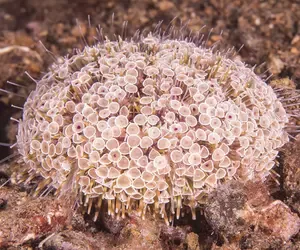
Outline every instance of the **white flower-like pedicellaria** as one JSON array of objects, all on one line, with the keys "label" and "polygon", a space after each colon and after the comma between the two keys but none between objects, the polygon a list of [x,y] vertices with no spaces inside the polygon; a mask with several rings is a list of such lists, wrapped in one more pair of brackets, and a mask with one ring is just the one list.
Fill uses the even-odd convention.
[{"label": "white flower-like pedicellaria", "polygon": [[103,199],[107,200],[109,214],[123,214],[135,205],[143,216],[149,207],[166,218],[180,215],[180,209],[184,204],[190,206],[195,217],[194,209],[209,192],[225,181],[232,179],[246,180],[256,178],[264,178],[272,168],[279,148],[289,140],[283,129],[288,120],[285,110],[272,89],[241,62],[229,59],[221,54],[186,41],[161,39],[150,34],[138,42],[130,41],[106,41],[91,47],[87,47],[80,53],[53,66],[50,72],[38,82],[36,90],[30,94],[24,108],[23,121],[19,124],[18,144],[22,159],[30,169],[30,176],[41,175],[44,179],[41,189],[47,186],[63,191],[67,185],[77,189],[80,197],[84,196],[86,205],[99,207]]}]

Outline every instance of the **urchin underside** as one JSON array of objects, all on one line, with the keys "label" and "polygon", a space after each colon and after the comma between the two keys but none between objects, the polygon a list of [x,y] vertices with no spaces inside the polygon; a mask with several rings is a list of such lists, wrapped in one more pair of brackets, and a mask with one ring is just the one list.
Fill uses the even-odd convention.
[{"label": "urchin underside", "polygon": [[135,205],[143,216],[149,207],[166,218],[175,215],[179,217],[181,208],[184,204],[190,206],[195,217],[194,209],[211,190],[230,179],[238,179],[244,181],[255,178],[265,178],[273,167],[278,151],[288,140],[284,127],[288,120],[285,110],[272,89],[240,61],[233,61],[224,55],[183,40],[166,40],[150,35],[137,41],[106,41],[91,47],[87,47],[80,53],[53,66],[50,72],[40,80],[35,91],[30,94],[24,106],[23,120],[19,124],[18,143],[21,160],[29,169],[29,180],[40,175],[44,179],[40,184],[38,192],[48,186],[57,189],[59,193],[71,188],[85,197],[85,204],[99,208],[103,200],[108,200],[108,213],[123,215]]}]

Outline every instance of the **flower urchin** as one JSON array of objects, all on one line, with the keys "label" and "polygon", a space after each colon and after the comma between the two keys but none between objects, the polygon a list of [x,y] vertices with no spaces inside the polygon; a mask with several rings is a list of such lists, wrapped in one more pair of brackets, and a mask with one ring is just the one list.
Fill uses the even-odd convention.
[{"label": "flower urchin", "polygon": [[138,41],[130,40],[105,41],[92,47],[86,46],[83,51],[53,66],[50,72],[39,81],[35,90],[30,94],[24,107],[23,119],[20,123],[17,139],[22,161],[29,169],[27,179],[42,176],[37,193],[48,187],[57,189],[58,194],[70,188],[77,191],[78,195],[90,212],[92,205],[96,210],[95,220],[103,200],[107,201],[109,214],[123,216],[134,206],[143,217],[148,209],[160,214],[167,220],[180,216],[180,210],[183,205],[190,206],[195,220],[195,208],[211,190],[230,179],[237,179],[244,181],[255,178],[263,178],[269,174],[280,147],[289,140],[284,128],[289,119],[286,112],[273,90],[240,61],[232,61],[224,55],[196,45],[186,40],[170,40],[149,34]]}]

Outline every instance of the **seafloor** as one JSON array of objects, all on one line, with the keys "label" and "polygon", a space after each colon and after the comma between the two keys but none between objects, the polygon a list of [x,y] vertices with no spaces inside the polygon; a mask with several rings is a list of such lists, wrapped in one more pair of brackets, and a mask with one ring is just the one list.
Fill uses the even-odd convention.
[{"label": "seafloor", "polygon": [[[126,30],[128,36],[133,35],[137,29],[150,31],[162,20],[162,29],[171,23],[182,28],[186,34],[200,30],[207,34],[207,47],[218,42],[220,49],[234,48],[240,58],[251,66],[256,66],[256,72],[262,76],[268,78],[268,82],[278,87],[296,89],[300,83],[300,2],[296,0],[270,0],[266,1],[252,0],[109,0],[0,0],[0,88],[8,90],[16,94],[0,94],[0,142],[14,144],[17,126],[9,117],[20,118],[21,111],[10,105],[22,106],[28,94],[36,84],[25,75],[25,70],[34,78],[40,78],[53,61],[53,56],[72,54],[75,48],[83,48],[85,43],[92,44],[97,36],[96,27],[99,23],[105,34],[111,37],[122,32],[124,21],[128,22]],[[213,194],[208,205],[198,213],[196,222],[187,217],[178,221],[171,227],[166,226],[160,219],[149,217],[143,221],[133,213],[129,218],[118,220],[103,215],[97,223],[92,222],[90,217],[72,210],[71,197],[56,199],[50,195],[45,198],[33,198],[30,194],[35,185],[16,186],[9,181],[12,170],[16,168],[12,160],[0,164],[0,249],[173,249],[188,249],[192,250],[215,249],[300,249],[300,136],[296,138],[284,147],[278,159],[279,165],[275,170],[279,176],[276,181],[270,180],[265,183],[249,183],[243,186],[236,182],[228,183]],[[0,160],[15,152],[8,147],[0,146]],[[12,81],[26,87],[12,86],[6,81]]]}]

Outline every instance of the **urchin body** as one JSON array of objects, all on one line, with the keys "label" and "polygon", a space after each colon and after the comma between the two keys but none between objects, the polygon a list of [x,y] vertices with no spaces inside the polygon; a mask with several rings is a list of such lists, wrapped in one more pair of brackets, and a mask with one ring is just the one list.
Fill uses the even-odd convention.
[{"label": "urchin body", "polygon": [[106,41],[91,47],[87,47],[80,53],[53,66],[50,72],[39,81],[36,90],[31,93],[24,107],[23,121],[19,124],[18,143],[22,161],[29,167],[29,179],[39,175],[44,178],[39,188],[52,187],[63,193],[68,187],[77,191],[79,197],[85,196],[85,204],[91,208],[93,203],[98,210],[103,200],[108,200],[108,213],[123,215],[134,206],[144,215],[149,208],[166,218],[179,217],[182,206],[187,205],[191,207],[195,219],[195,208],[211,190],[230,179],[237,179],[244,181],[255,178],[265,178],[273,167],[278,150],[289,140],[284,128],[289,119],[281,103],[272,89],[240,61],[233,61],[224,55],[183,40],[167,40],[150,35],[137,41]]}]

